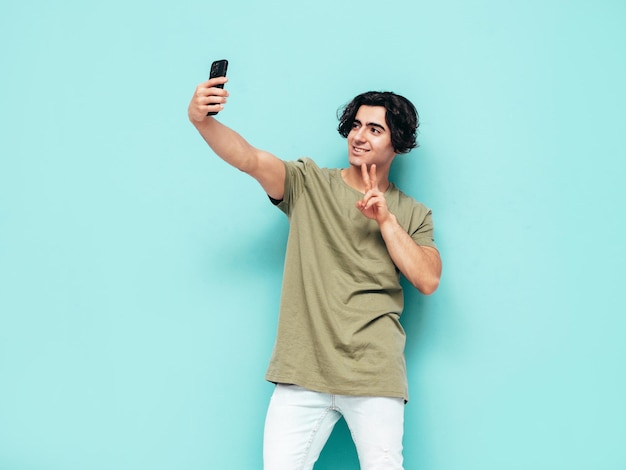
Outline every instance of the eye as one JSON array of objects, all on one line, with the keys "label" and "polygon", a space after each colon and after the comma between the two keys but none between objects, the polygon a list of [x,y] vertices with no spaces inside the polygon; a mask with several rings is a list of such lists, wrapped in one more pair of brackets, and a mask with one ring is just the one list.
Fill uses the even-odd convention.
[{"label": "eye", "polygon": [[359,125],[358,121],[354,121],[356,122],[353,122],[351,127],[354,129],[358,127],[359,127]]},{"label": "eye", "polygon": [[372,133],[375,134],[379,134],[381,133],[380,129],[379,129],[375,127],[374,126],[371,130]]}]

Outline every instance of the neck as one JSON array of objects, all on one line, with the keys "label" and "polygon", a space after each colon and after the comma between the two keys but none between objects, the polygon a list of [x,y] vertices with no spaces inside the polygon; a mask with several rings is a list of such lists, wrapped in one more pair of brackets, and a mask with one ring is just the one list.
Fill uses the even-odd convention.
[{"label": "neck", "polygon": [[[347,185],[360,192],[365,193],[365,184],[363,180],[360,167],[351,166],[341,170],[341,176]],[[388,172],[378,172],[377,174],[379,191],[386,192],[390,185],[388,178]]]}]

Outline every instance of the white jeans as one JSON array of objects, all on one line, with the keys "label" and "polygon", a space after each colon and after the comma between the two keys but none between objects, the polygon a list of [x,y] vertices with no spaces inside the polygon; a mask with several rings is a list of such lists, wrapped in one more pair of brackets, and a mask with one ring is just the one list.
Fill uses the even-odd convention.
[{"label": "white jeans", "polygon": [[266,417],[264,443],[264,470],[308,470],[312,469],[329,437],[334,426],[342,415],[345,419],[356,447],[360,464],[362,470],[403,470],[402,443],[404,420],[404,400],[399,398],[334,395],[310,391],[295,385],[278,384],[272,396]]}]

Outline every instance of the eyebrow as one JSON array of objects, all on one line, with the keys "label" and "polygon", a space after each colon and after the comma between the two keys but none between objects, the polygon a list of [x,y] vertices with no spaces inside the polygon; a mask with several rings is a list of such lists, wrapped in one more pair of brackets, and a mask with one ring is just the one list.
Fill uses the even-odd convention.
[{"label": "eyebrow", "polygon": [[[387,129],[382,125],[378,123],[374,122],[369,122],[365,124],[368,127],[375,127],[380,129],[384,131]],[[360,120],[356,119],[354,119],[354,122],[359,124],[362,125],[362,123]]]}]

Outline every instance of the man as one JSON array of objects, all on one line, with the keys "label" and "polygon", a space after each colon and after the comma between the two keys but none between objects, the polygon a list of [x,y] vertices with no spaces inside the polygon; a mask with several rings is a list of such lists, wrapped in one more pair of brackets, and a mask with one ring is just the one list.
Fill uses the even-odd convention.
[{"label": "man", "polygon": [[402,445],[404,406],[408,398],[404,352],[405,336],[399,320],[403,307],[403,296],[399,278],[401,272],[421,293],[430,294],[438,287],[441,272],[441,261],[433,239],[433,228],[430,211],[397,189],[389,180],[390,167],[397,153],[406,153],[416,146],[418,118],[415,108],[408,100],[396,94],[372,92],[359,95],[343,109],[338,130],[348,142],[348,167],[341,169],[321,169],[310,159],[285,162],[270,153],[253,147],[237,133],[206,113],[222,111],[226,103],[229,91],[216,86],[225,84],[228,79],[221,77],[208,80],[197,87],[188,109],[190,120],[216,154],[228,163],[255,178],[275,205],[288,215],[290,223],[277,339],[266,377],[276,385],[267,413],[264,442],[264,469],[269,470],[312,469],[337,420],[343,416],[352,432],[362,470],[402,469]]}]

